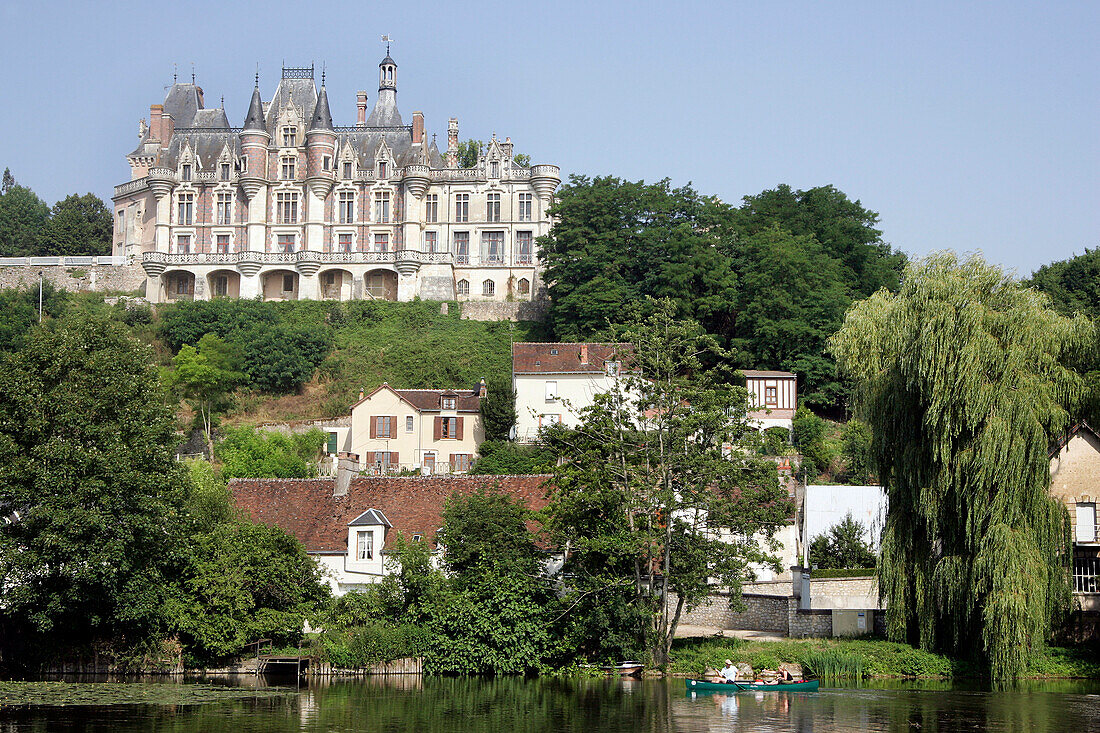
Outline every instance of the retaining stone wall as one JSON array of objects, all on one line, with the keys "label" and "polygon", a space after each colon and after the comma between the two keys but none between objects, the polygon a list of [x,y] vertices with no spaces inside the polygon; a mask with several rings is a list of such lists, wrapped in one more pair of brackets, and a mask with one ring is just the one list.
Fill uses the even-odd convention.
[{"label": "retaining stone wall", "polygon": [[146,280],[144,270],[139,266],[100,265],[78,266],[53,266],[8,265],[0,267],[0,289],[36,287],[39,280],[39,272],[43,272],[43,280],[60,289],[73,292],[93,292],[116,291],[130,292],[144,289]]},{"label": "retaining stone wall", "polygon": [[788,636],[792,638],[811,637],[830,637],[833,633],[832,610],[801,610],[797,608],[797,599],[791,598],[791,605],[788,620]]},{"label": "retaining stone wall", "polygon": [[461,318],[466,319],[484,321],[545,321],[550,301],[542,300],[530,301],[499,302],[479,301],[467,301],[461,303]]},{"label": "retaining stone wall", "polygon": [[351,427],[351,415],[345,415],[334,418],[326,418],[311,420],[300,420],[281,423],[260,423],[256,429],[288,435],[306,433],[315,428],[323,430],[327,428]]}]

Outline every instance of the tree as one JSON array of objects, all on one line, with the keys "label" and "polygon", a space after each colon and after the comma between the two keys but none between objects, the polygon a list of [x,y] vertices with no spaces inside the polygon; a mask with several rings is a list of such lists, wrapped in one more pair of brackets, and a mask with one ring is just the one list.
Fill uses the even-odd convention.
[{"label": "tree", "polygon": [[810,561],[814,567],[823,569],[840,568],[875,568],[876,558],[870,546],[863,539],[866,528],[851,515],[850,511],[842,521],[831,527],[828,533],[819,535],[812,540],[810,550]]},{"label": "tree", "polygon": [[223,472],[226,478],[311,478],[317,474],[316,464],[324,442],[324,434],[315,428],[303,434],[289,435],[259,431],[245,427],[226,429],[223,440],[214,447],[215,455],[223,464]]},{"label": "tree", "polygon": [[531,517],[527,508],[498,489],[477,490],[469,495],[453,495],[446,500],[443,510],[443,526],[437,535],[437,540],[445,549],[444,559],[448,569],[460,576],[467,575],[492,564],[497,567],[505,566],[512,572],[531,574],[536,571],[540,553],[526,524]]},{"label": "tree", "polygon": [[1055,616],[1069,607],[1069,587],[1065,568],[1068,535],[1066,510],[1049,496],[1049,447],[1052,437],[1067,428],[1071,411],[1084,392],[1082,378],[1061,362],[1092,346],[1096,333],[1086,317],[1065,318],[1051,310],[1049,297],[1025,288],[1004,272],[976,257],[961,262],[952,254],[940,253],[909,267],[898,294],[881,291],[852,307],[831,345],[840,367],[857,381],[857,414],[871,426],[873,459],[888,494],[889,506],[879,561],[880,592],[886,601],[888,634],[894,639],[909,639],[928,649],[967,649],[987,662],[993,679],[1006,679],[1023,672],[1031,649],[1045,642]]},{"label": "tree", "polygon": [[166,381],[183,399],[188,400],[200,417],[210,456],[214,455],[212,423],[215,412],[226,408],[228,393],[246,377],[240,370],[243,359],[240,349],[212,334],[207,334],[200,339],[198,348],[184,345],[173,359],[175,369],[167,373]]},{"label": "tree", "polygon": [[825,442],[825,434],[828,427],[826,421],[800,404],[792,421],[792,437],[793,443],[803,457],[804,461],[803,466],[806,471],[805,479],[808,483],[827,469],[832,458]]},{"label": "tree", "polygon": [[42,233],[50,214],[49,207],[30,188],[17,184],[9,174],[5,176],[3,192],[0,196],[0,256],[29,256],[39,254]]},{"label": "tree", "polygon": [[175,442],[172,415],[153,366],[151,350],[126,334],[124,327],[105,318],[76,313],[53,327],[34,329],[22,349],[0,362],[0,489],[0,514],[16,521],[0,523],[0,618],[26,635],[48,634],[57,646],[101,640],[146,638],[164,627],[163,609],[171,575],[180,564],[179,510],[187,482],[170,450]]},{"label": "tree", "polygon": [[457,155],[459,168],[472,168],[476,167],[483,144],[481,140],[470,139],[458,142],[458,151]]},{"label": "tree", "polygon": [[496,441],[486,440],[478,446],[479,456],[468,473],[473,474],[502,475],[521,475],[547,473],[551,471],[556,459],[552,452],[535,445],[522,445],[504,441]]},{"label": "tree", "polygon": [[494,382],[488,386],[487,397],[480,401],[480,410],[486,440],[509,440],[511,436],[511,431],[517,420],[517,416],[515,404],[515,392],[510,384],[502,380]]},{"label": "tree", "polygon": [[844,472],[844,482],[855,485],[866,485],[873,480],[871,449],[872,433],[869,425],[853,418],[845,425],[842,435],[842,446],[841,453],[845,463]]},{"label": "tree", "polygon": [[15,179],[9,168],[5,167],[2,180],[2,184],[0,184],[0,195],[6,194],[16,183]]},{"label": "tree", "polygon": [[880,288],[896,289],[906,260],[904,255],[894,251],[881,238],[882,232],[875,228],[879,221],[878,214],[864,208],[859,200],[852,201],[842,192],[830,185],[795,191],[783,184],[754,196],[745,196],[738,213],[739,228],[743,235],[757,234],[777,226],[793,235],[813,237],[830,257],[838,261],[845,272],[845,279],[857,297],[869,296]]},{"label": "tree", "polygon": [[[727,375],[703,365],[724,361],[719,346],[696,323],[677,320],[675,304],[667,300],[647,304],[650,314],[629,325],[622,335],[633,344],[633,363],[639,374],[628,374],[584,412],[576,430],[557,429],[548,438],[563,460],[556,470],[547,524],[558,546],[566,548],[566,570],[574,579],[564,602],[582,606],[605,595],[614,607],[627,589],[649,628],[638,629],[655,663],[664,664],[683,609],[694,607],[712,592],[712,583],[729,588],[735,599],[750,563],[777,563],[769,553],[770,539],[793,511],[786,492],[779,488],[775,464],[754,457],[737,447],[751,430],[747,425],[747,394],[744,388],[731,386]],[[629,614],[611,613],[616,618],[629,620]]]},{"label": "tree", "polygon": [[113,220],[111,213],[100,198],[91,193],[80,196],[72,194],[55,204],[43,230],[40,248],[41,255],[101,255],[110,254],[112,246]]},{"label": "tree", "polygon": [[[0,323],[0,352],[17,350],[22,347],[25,337],[38,322],[39,288],[37,283],[26,288],[0,290],[0,311],[4,316]],[[71,299],[70,293],[55,287],[50,281],[42,281],[42,303],[43,317],[51,319],[59,318],[65,311]]]}]

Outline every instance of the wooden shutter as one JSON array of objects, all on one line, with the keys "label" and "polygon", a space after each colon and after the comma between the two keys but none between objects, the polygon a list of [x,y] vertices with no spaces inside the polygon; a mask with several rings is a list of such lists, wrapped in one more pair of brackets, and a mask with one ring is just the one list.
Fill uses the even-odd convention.
[{"label": "wooden shutter", "polygon": [[456,469],[456,454],[450,454],[449,460],[451,472]]},{"label": "wooden shutter", "polygon": [[442,435],[442,417],[434,417],[434,423],[433,436],[436,441],[440,440]]},{"label": "wooden shutter", "polygon": [[390,465],[395,467],[399,467],[399,452],[393,451],[389,453],[389,461]]},{"label": "wooden shutter", "polygon": [[459,440],[463,440],[463,429],[464,417],[456,417],[456,433],[454,437]]},{"label": "wooden shutter", "polygon": [[377,438],[377,425],[378,421],[375,416],[370,417],[369,437],[373,439]]},{"label": "wooden shutter", "polygon": [[394,439],[397,437],[397,416],[390,416],[390,421],[389,438]]},{"label": "wooden shutter", "polygon": [[370,466],[375,463],[375,452],[369,451],[364,453],[365,461],[365,465]]}]

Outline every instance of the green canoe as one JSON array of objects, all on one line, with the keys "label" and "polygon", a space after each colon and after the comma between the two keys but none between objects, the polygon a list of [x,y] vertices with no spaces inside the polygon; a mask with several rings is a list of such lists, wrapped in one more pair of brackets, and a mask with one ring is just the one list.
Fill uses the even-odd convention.
[{"label": "green canoe", "polygon": [[688,691],[711,691],[734,692],[742,691],[785,692],[805,692],[818,690],[820,681],[814,680],[774,684],[762,684],[745,682],[733,684],[709,682],[704,680],[686,679],[685,683]]}]

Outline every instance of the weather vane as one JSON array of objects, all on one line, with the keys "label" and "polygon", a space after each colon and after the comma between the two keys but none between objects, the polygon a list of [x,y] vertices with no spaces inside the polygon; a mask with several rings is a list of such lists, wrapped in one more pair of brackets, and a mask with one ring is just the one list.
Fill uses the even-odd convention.
[{"label": "weather vane", "polygon": [[387,57],[390,53],[390,45],[394,39],[387,35],[381,35],[381,42],[385,43],[387,47]]}]

